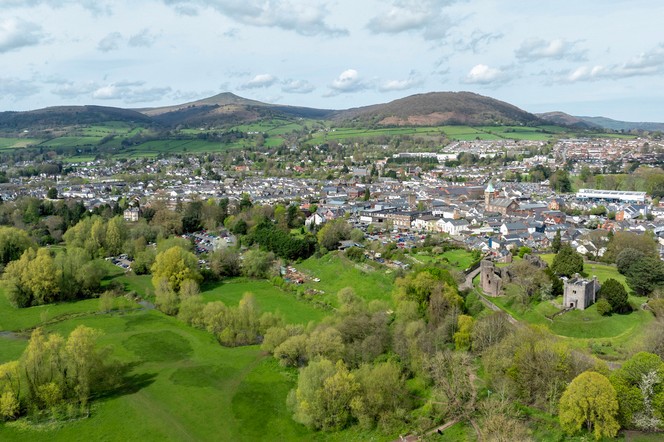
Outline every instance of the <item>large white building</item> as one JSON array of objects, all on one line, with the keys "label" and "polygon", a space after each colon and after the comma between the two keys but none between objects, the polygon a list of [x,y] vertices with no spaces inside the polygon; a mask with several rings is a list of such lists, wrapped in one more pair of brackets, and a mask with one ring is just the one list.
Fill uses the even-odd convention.
[{"label": "large white building", "polygon": [[625,191],[609,190],[587,189],[581,189],[576,193],[576,197],[582,199],[600,199],[610,201],[622,201],[629,202],[644,203],[646,199],[646,192]]}]

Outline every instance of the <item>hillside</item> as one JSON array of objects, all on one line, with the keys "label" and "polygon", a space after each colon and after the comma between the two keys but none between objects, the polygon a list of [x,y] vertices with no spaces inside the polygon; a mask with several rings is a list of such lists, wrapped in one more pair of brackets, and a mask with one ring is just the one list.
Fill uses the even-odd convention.
[{"label": "hillside", "polygon": [[474,126],[535,126],[543,124],[550,124],[585,130],[664,130],[664,123],[633,123],[613,120],[601,117],[579,117],[560,112],[532,114],[506,102],[469,92],[435,92],[413,95],[386,103],[343,110],[331,110],[266,103],[245,98],[227,92],[210,97],[185,103],[153,108],[128,109],[90,105],[82,106],[58,106],[24,112],[0,112],[0,130],[16,132],[64,129],[74,126],[121,122],[134,126],[146,126],[158,129],[193,128],[223,128],[275,119],[304,119],[327,120],[338,126],[391,127],[406,126],[414,127],[451,125]]},{"label": "hillside", "polygon": [[40,130],[49,128],[116,121],[151,125],[154,121],[149,117],[133,110],[110,107],[87,105],[85,106],[59,106],[23,112],[0,112],[0,130]]},{"label": "hillside", "polygon": [[470,92],[434,92],[414,95],[387,103],[351,109],[338,112],[332,117],[338,121],[349,121],[388,126],[470,125],[470,126],[499,124],[518,125],[530,125],[540,123],[538,117],[508,103]]},{"label": "hillside", "polygon": [[538,113],[537,116],[543,120],[552,124],[568,127],[583,129],[601,129],[601,126],[585,120],[581,117],[577,117],[563,112],[555,111],[554,112]]},{"label": "hillside", "polygon": [[223,126],[246,123],[278,117],[288,117],[324,119],[334,111],[291,106],[270,104],[243,98],[231,93],[223,93],[211,97],[179,105],[155,108],[139,109],[138,111],[152,118],[157,123],[168,126],[175,126],[182,125],[190,127],[205,126]]},{"label": "hillside", "polygon": [[621,130],[628,131],[632,130],[645,131],[664,131],[664,123],[648,122],[632,122],[616,120],[604,117],[595,117],[581,116],[577,118],[600,127],[604,129],[608,129],[620,131]]}]

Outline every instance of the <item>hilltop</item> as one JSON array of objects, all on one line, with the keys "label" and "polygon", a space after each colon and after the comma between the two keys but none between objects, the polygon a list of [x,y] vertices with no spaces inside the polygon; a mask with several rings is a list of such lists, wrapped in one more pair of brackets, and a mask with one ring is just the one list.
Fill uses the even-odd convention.
[{"label": "hilltop", "polygon": [[321,109],[266,103],[241,97],[228,92],[191,102],[161,107],[130,109],[96,106],[64,106],[24,112],[0,112],[0,129],[18,130],[50,128],[80,124],[91,124],[117,121],[165,128],[186,127],[227,127],[274,118],[301,118],[323,120],[340,123],[352,122],[361,124],[385,126],[489,125],[497,124],[514,125],[535,125],[541,121],[537,117],[510,104],[488,97],[469,92],[438,92],[414,95],[387,103],[345,110]]},{"label": "hilltop", "polygon": [[538,117],[508,103],[485,96],[470,92],[433,92],[424,94],[417,94],[387,103],[351,109],[336,113],[333,118],[339,121],[349,121],[362,122],[386,126],[424,126],[447,125],[464,125],[475,126],[501,124],[506,125],[533,125],[541,123]]},{"label": "hilltop", "polygon": [[180,104],[159,107],[130,109],[90,105],[80,106],[59,106],[23,112],[0,112],[0,130],[16,132],[64,129],[74,126],[118,122],[164,130],[180,128],[225,128],[275,119],[303,119],[327,121],[333,125],[359,127],[411,127],[452,125],[471,126],[534,126],[552,124],[578,130],[644,130],[649,131],[664,130],[664,123],[632,123],[600,117],[573,116],[563,112],[552,112],[532,114],[509,103],[471,92],[433,92],[413,95],[389,102],[343,110],[323,109],[268,103],[241,97],[229,92],[225,92],[214,96]]}]

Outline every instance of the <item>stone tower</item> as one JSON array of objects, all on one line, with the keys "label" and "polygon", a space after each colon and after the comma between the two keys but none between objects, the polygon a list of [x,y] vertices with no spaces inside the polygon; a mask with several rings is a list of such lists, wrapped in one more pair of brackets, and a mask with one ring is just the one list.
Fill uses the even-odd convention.
[{"label": "stone tower", "polygon": [[485,197],[485,210],[489,211],[490,204],[495,195],[495,190],[493,186],[492,181],[489,181],[487,188],[486,187],[484,195]]}]

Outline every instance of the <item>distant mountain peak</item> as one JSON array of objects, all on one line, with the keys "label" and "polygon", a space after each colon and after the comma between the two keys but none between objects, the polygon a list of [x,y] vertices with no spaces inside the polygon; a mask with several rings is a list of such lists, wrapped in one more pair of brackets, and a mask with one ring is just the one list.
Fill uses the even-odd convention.
[{"label": "distant mountain peak", "polygon": [[387,126],[393,125],[400,126],[424,126],[454,124],[468,125],[509,124],[527,124],[536,123],[540,120],[536,116],[508,103],[472,92],[432,92],[413,95],[387,103],[357,108],[338,112],[334,118],[341,120],[357,120],[369,122],[373,124]]}]

